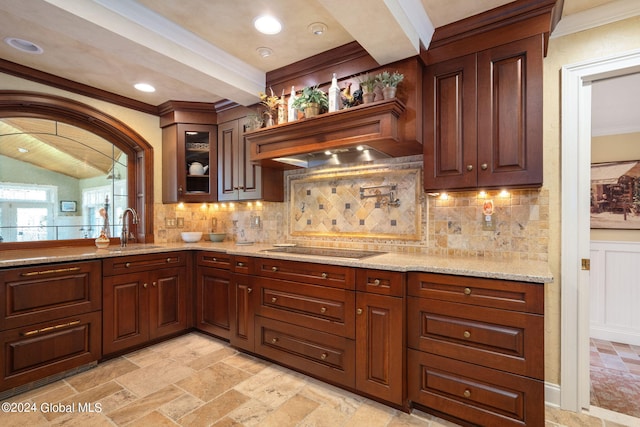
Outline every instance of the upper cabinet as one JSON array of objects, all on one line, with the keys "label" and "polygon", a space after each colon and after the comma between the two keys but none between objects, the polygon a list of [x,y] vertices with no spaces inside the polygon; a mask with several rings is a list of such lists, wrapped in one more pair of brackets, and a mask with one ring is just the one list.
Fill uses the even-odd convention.
[{"label": "upper cabinet", "polygon": [[165,104],[166,111],[161,117],[163,147],[162,151],[163,203],[190,202],[208,202],[217,201],[217,138],[216,113],[209,104],[187,103],[174,103]]},{"label": "upper cabinet", "polygon": [[540,35],[427,66],[425,74],[425,114],[424,177],[426,190],[458,189],[479,187],[486,188],[542,185],[542,61],[543,41]]},{"label": "upper cabinet", "polygon": [[282,171],[261,166],[251,161],[249,153],[249,143],[244,136],[247,129],[246,118],[243,117],[218,124],[217,160],[218,164],[218,201],[232,201],[253,200],[284,201],[284,184]]},{"label": "upper cabinet", "polygon": [[427,191],[482,188],[523,187],[540,187],[543,182],[543,149],[542,132],[543,60],[549,33],[557,21],[560,11],[556,9],[554,0],[521,0],[467,19],[436,29],[431,47],[421,55],[426,65],[424,75],[424,186]]}]

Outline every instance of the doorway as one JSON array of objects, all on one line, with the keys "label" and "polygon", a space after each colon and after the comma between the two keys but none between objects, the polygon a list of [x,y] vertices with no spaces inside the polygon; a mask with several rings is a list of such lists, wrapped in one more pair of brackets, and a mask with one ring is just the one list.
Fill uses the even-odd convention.
[{"label": "doorway", "polygon": [[590,183],[592,82],[599,80],[640,71],[640,51],[633,51],[628,53],[563,67],[562,74],[562,186],[561,275],[562,279],[561,298],[561,408],[578,412],[590,408],[590,387],[589,270],[582,261],[590,259],[590,186],[584,183]]}]

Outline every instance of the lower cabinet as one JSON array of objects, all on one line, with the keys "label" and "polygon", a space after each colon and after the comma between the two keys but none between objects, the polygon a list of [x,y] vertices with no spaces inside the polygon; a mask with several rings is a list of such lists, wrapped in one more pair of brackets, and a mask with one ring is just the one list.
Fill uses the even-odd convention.
[{"label": "lower cabinet", "polygon": [[0,270],[0,294],[3,302],[0,306],[0,363],[2,374],[0,378],[0,392],[9,392],[26,384],[65,372],[101,359],[101,263],[97,261],[42,265]]},{"label": "lower cabinet", "polygon": [[[124,260],[105,260],[103,284],[103,353],[107,355],[140,346],[149,341],[181,332],[189,327],[188,314],[191,305],[189,281],[186,266],[187,253],[177,253],[172,255],[163,254],[128,257]],[[132,271],[124,274],[121,270]]]},{"label": "lower cabinet", "polygon": [[231,326],[232,285],[230,268],[231,256],[223,253],[203,252],[196,253],[196,325],[198,329],[229,341]]},{"label": "lower cabinet", "polygon": [[232,271],[231,296],[230,314],[231,318],[230,339],[230,343],[236,347],[253,353],[255,348],[254,331],[254,323],[255,298],[257,294],[254,290],[251,283],[252,279],[248,274],[250,260],[246,257],[232,257],[231,264]]}]

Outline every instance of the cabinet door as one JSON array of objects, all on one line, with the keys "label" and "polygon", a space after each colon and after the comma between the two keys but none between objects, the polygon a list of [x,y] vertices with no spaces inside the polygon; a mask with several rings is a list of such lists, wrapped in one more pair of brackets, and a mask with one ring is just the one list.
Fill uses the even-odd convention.
[{"label": "cabinet door", "polygon": [[244,122],[244,118],[239,120],[239,155],[238,159],[239,163],[239,200],[252,200],[262,198],[262,180],[263,170],[261,166],[252,162],[250,158],[250,142],[243,136],[247,128]]},{"label": "cabinet door", "polygon": [[255,347],[254,336],[254,309],[255,305],[253,301],[255,293],[249,282],[250,276],[238,274],[232,274],[232,298],[231,311],[230,315],[231,319],[230,342],[233,346],[253,352]]},{"label": "cabinet door", "polygon": [[238,200],[238,188],[239,172],[238,170],[239,164],[238,160],[239,156],[239,138],[238,121],[234,120],[229,122],[223,123],[218,126],[218,201]]},{"label": "cabinet door", "polygon": [[425,105],[424,136],[424,182],[426,190],[436,190],[475,187],[477,178],[476,167],[477,152],[476,117],[476,56],[473,54],[428,66],[424,77]]},{"label": "cabinet door", "polygon": [[147,289],[150,286],[147,273],[136,273],[132,274],[104,277],[103,282],[103,354],[108,354],[144,343],[149,340],[149,313]]},{"label": "cabinet door", "polygon": [[197,316],[197,328],[225,339],[229,339],[230,335],[230,308],[232,303],[231,282],[231,273],[227,270],[204,267],[198,267],[197,276]]},{"label": "cabinet door", "polygon": [[403,307],[403,298],[358,292],[356,300],[356,389],[389,402],[399,405],[403,405],[404,395],[403,381],[405,374],[405,357]]},{"label": "cabinet door", "polygon": [[[188,202],[208,202],[217,200],[216,142],[217,136],[217,127],[213,125],[176,124],[163,128],[163,203]],[[194,163],[199,163],[202,168],[192,167]]]},{"label": "cabinet door", "polygon": [[512,186],[519,185],[542,185],[542,98],[543,94],[542,79],[543,35],[539,35],[497,47],[478,53],[478,166],[478,185],[482,187]]},{"label": "cabinet door", "polygon": [[169,269],[165,269],[150,273],[150,283],[145,283],[145,288],[148,292],[149,304],[149,322],[150,328],[149,333],[151,339],[181,332],[187,328],[187,294],[185,274],[185,270],[181,268],[173,268]]}]

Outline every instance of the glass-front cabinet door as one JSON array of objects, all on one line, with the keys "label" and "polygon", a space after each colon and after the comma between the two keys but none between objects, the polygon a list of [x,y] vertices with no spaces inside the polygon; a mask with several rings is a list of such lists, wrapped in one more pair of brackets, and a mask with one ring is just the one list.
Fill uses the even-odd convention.
[{"label": "glass-front cabinet door", "polygon": [[208,202],[217,201],[217,167],[216,163],[217,129],[216,125],[200,125],[176,124],[163,129],[163,203],[188,202]]}]

